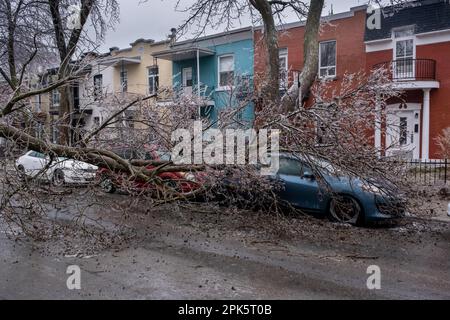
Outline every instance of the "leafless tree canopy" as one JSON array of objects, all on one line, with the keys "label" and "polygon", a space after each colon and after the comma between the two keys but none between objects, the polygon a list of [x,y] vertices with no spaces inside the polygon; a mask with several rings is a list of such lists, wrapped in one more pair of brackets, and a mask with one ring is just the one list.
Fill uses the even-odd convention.
[{"label": "leafless tree canopy", "polygon": [[[90,55],[109,26],[118,21],[118,6],[116,0],[81,0],[80,28],[73,29],[67,28],[68,8],[77,1],[63,0],[34,1],[20,0],[0,0],[0,73],[0,136],[6,140],[1,176],[3,182],[1,208],[4,218],[19,225],[29,233],[39,228],[34,221],[35,216],[43,216],[51,203],[43,204],[38,201],[42,192],[64,198],[64,192],[39,182],[46,169],[65,158],[83,161],[107,170],[121,180],[123,187],[139,201],[150,207],[164,203],[198,199],[214,199],[221,188],[221,182],[225,176],[239,177],[241,190],[231,202],[252,190],[266,198],[274,200],[273,194],[276,187],[259,175],[258,169],[251,166],[175,165],[169,160],[151,160],[135,157],[126,157],[112,151],[118,147],[141,151],[148,145],[154,145],[166,152],[170,152],[174,145],[169,136],[178,128],[191,129],[193,119],[198,118],[198,106],[204,102],[197,97],[176,96],[171,90],[158,92],[157,96],[167,95],[173,98],[169,108],[161,108],[155,105],[155,95],[127,97],[112,94],[100,99],[93,90],[88,97],[94,103],[107,105],[105,120],[89,131],[80,133],[72,126],[74,111],[70,97],[70,85],[89,78]],[[327,81],[316,81],[320,17],[324,4],[324,0],[301,1],[235,0],[199,0],[185,9],[191,17],[180,27],[197,26],[202,30],[207,22],[214,26],[224,25],[229,28],[245,14],[251,14],[254,19],[263,21],[266,48],[268,53],[268,73],[264,85],[268,94],[262,98],[264,103],[255,120],[259,128],[281,129],[282,149],[310,160],[316,166],[315,158],[328,161],[330,172],[343,171],[348,175],[368,180],[382,177],[397,184],[400,168],[379,158],[379,153],[371,142],[374,129],[379,125],[373,106],[399,94],[386,76],[386,70],[376,70],[371,74],[347,74],[340,87],[329,95]],[[276,21],[282,19],[284,10],[294,10],[301,18],[307,18],[305,45],[306,62],[301,78],[302,85],[299,90],[289,92],[289,97],[280,100],[277,34]],[[49,134],[37,135],[36,128],[41,122],[42,115],[33,108],[33,98],[41,94],[47,94],[59,89],[61,99],[59,118],[60,139],[56,143],[50,139]],[[24,179],[14,166],[14,159],[25,150],[33,150],[49,156],[49,164],[32,179]],[[237,114],[257,97],[250,95],[240,99],[239,106],[233,106],[233,99],[214,123],[205,122],[203,127],[205,131],[214,126],[219,128],[244,127]],[[189,174],[202,172],[202,184],[192,190],[181,190]],[[109,206],[111,199],[100,197],[97,186],[93,181],[88,191],[96,205]],[[306,91],[311,91],[315,103],[310,107],[305,107],[302,97]],[[135,191],[136,180],[152,186],[151,192]],[[183,173],[182,177],[173,182],[170,173]],[[70,137],[78,132],[80,138],[73,144]],[[95,40],[89,36],[88,28],[95,29]],[[278,210],[273,201],[268,206],[269,210]],[[53,75],[46,70],[49,64],[54,66]],[[132,120],[126,117],[127,112],[133,112]]]}]

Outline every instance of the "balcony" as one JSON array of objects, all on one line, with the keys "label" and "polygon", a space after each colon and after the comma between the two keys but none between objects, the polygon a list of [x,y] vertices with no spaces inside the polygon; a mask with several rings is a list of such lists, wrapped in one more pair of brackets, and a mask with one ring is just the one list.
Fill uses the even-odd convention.
[{"label": "balcony", "polygon": [[389,77],[392,81],[396,82],[398,87],[402,89],[428,89],[439,88],[439,83],[436,78],[436,61],[431,59],[401,59],[392,61],[375,64],[374,69],[378,69],[383,68],[389,70]]},{"label": "balcony", "polygon": [[[89,105],[87,106],[81,107],[79,106],[74,108],[73,113],[72,113],[74,117],[80,117],[90,115],[94,114],[93,113],[93,106]],[[49,114],[54,116],[58,116],[60,107],[59,105],[55,106],[51,105],[49,109]]]},{"label": "balcony", "polygon": [[49,114],[52,115],[58,115],[59,113],[59,107],[60,109],[59,105],[51,105],[49,108]]}]

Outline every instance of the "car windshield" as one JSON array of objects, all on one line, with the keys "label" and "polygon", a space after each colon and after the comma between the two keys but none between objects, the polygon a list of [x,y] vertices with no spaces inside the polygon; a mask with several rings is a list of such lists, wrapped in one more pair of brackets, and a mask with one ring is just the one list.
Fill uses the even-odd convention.
[{"label": "car windshield", "polygon": [[161,161],[171,161],[171,154],[168,152],[157,151],[157,153]]},{"label": "car windshield", "polygon": [[294,156],[295,155],[291,155],[281,154],[280,157],[280,165],[279,174],[290,175],[302,175],[306,173],[312,173],[315,171],[320,170],[321,174],[328,175],[338,175],[342,173],[341,169],[327,161],[313,156],[308,157],[308,159]]},{"label": "car windshield", "polygon": [[312,158],[312,162],[316,165],[316,167],[322,171],[322,173],[326,174],[335,175],[342,173],[342,171],[338,166],[334,165],[327,161],[320,159],[316,158]]}]

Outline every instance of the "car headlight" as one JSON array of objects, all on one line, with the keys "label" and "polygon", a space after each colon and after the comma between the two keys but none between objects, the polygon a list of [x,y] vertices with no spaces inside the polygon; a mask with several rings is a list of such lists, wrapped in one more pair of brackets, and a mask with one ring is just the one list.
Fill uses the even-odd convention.
[{"label": "car headlight", "polygon": [[185,175],[185,179],[191,181],[195,181],[196,179],[194,175],[190,173],[189,173]]},{"label": "car headlight", "polygon": [[366,192],[379,195],[385,194],[385,192],[380,188],[376,186],[372,185],[363,185],[365,184],[361,185],[361,189]]}]

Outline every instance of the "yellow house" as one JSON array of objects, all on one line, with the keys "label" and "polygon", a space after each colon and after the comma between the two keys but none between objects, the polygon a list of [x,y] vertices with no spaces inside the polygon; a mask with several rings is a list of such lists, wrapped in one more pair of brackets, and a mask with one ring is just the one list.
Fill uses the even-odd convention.
[{"label": "yellow house", "polygon": [[104,71],[103,86],[109,88],[110,92],[115,94],[122,93],[129,95],[146,95],[154,93],[159,89],[170,88],[172,85],[172,65],[171,61],[162,60],[158,61],[151,54],[169,48],[169,41],[162,41],[156,42],[153,40],[139,39],[132,43],[129,48],[121,49],[115,47],[110,49],[110,56],[98,64],[108,67],[112,67]]},{"label": "yellow house", "polygon": [[[158,41],[143,39],[139,39],[131,43],[129,48],[121,49],[114,47],[108,53],[102,54],[87,53],[82,59],[80,64],[87,67],[87,73],[84,78],[71,85],[74,113],[71,117],[72,126],[76,127],[77,135],[72,136],[74,141],[79,139],[83,133],[94,128],[104,121],[113,110],[112,101],[116,104],[116,108],[125,106],[127,102],[138,97],[142,97],[158,92],[158,99],[164,99],[164,89],[172,88],[172,62],[164,60],[158,61],[151,55],[155,52],[168,49],[169,41]],[[51,141],[58,142],[58,119],[60,95],[57,89],[47,94],[41,95],[39,103],[41,110],[48,114],[47,125],[47,135]],[[139,116],[133,107],[124,113],[127,118],[137,120]],[[137,121],[135,126],[134,121],[129,121],[130,126],[145,130],[145,127]],[[148,106],[156,106],[157,99],[153,99],[146,102]],[[51,76],[50,69],[47,76]]]}]

